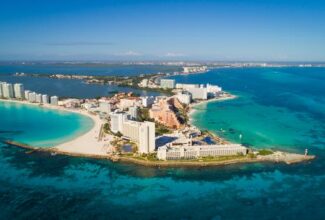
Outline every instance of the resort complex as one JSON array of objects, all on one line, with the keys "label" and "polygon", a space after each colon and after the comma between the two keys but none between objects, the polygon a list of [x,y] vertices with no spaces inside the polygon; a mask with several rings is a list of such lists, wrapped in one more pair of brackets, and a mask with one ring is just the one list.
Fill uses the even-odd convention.
[{"label": "resort complex", "polygon": [[[185,164],[181,161],[191,161],[195,164],[205,164],[204,161],[226,161],[235,159],[240,161],[245,160],[251,161],[252,158],[260,158],[257,160],[278,160],[282,156],[283,161],[293,161],[310,158],[302,158],[297,155],[291,158],[282,155],[274,156],[272,152],[267,152],[274,157],[260,157],[258,152],[239,144],[234,144],[227,141],[206,131],[202,131],[190,123],[190,114],[194,111],[194,107],[209,101],[219,101],[236,98],[223,90],[220,86],[208,84],[190,84],[178,83],[173,79],[165,78],[160,75],[151,75],[141,80],[140,84],[144,87],[149,86],[158,91],[169,91],[170,95],[150,96],[139,96],[132,93],[117,93],[111,96],[100,97],[92,99],[61,98],[37,93],[30,90],[25,90],[23,84],[12,84],[4,82],[0,82],[0,98],[8,101],[25,103],[42,107],[79,113],[91,118],[95,124],[89,132],[68,142],[47,149],[48,150],[71,155],[78,155],[97,157],[105,157],[115,160],[126,160],[139,163],[146,161],[155,164],[160,161],[170,161]],[[34,149],[25,144],[8,141],[7,143]],[[190,68],[186,71],[194,71]]]},{"label": "resort complex", "polygon": [[[82,113],[96,119],[98,130],[94,133],[97,141],[96,146],[87,146],[93,150],[85,152],[101,155],[119,156],[132,155],[138,157],[144,155],[151,155],[158,160],[188,160],[207,157],[213,157],[235,155],[247,155],[248,149],[241,145],[235,145],[224,142],[211,136],[210,144],[203,140],[208,136],[189,123],[188,114],[193,104],[197,104],[210,99],[234,98],[232,96],[222,91],[220,87],[215,85],[177,84],[174,79],[161,79],[157,80],[155,86],[164,89],[172,89],[173,95],[169,96],[144,96],[142,97],[136,96],[131,93],[118,93],[110,97],[103,97],[96,99],[60,99],[56,96],[50,96],[46,94],[40,94],[29,90],[25,90],[23,84],[12,84],[4,82],[0,82],[0,98],[7,100],[14,100],[47,107],[54,106],[58,109]],[[63,144],[55,148],[64,151],[71,151],[72,154],[74,149]],[[149,77],[148,81],[153,81]],[[82,152],[81,148],[78,152]]]}]

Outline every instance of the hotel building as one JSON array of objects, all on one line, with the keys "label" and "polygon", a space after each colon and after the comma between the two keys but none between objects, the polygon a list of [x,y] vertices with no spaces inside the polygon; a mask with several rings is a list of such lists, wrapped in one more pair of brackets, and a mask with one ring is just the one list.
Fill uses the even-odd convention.
[{"label": "hotel building", "polygon": [[174,89],[175,87],[175,80],[171,79],[161,79],[160,82],[160,86],[161,88],[165,88]]},{"label": "hotel building", "polygon": [[48,95],[44,94],[43,96],[42,94],[42,103],[45,104],[49,104],[49,99]]},{"label": "hotel building", "polygon": [[137,106],[133,106],[129,108],[128,113],[130,117],[132,120],[136,120],[138,117],[138,107]]},{"label": "hotel building", "polygon": [[187,105],[191,103],[192,99],[192,95],[189,92],[183,91],[179,93],[178,93],[176,97],[177,97],[178,100],[182,103]]},{"label": "hotel building", "polygon": [[3,86],[4,82],[0,82],[0,98],[4,97],[3,96]]},{"label": "hotel building", "polygon": [[157,158],[161,160],[168,160],[191,159],[196,159],[200,157],[204,157],[213,156],[213,157],[220,156],[229,156],[241,154],[242,155],[246,155],[247,153],[247,148],[241,145],[237,144],[228,144],[226,145],[208,145],[188,146],[174,147],[164,146],[159,148],[157,152]]},{"label": "hotel building", "polygon": [[207,88],[203,88],[201,87],[199,88],[191,88],[185,89],[190,93],[191,93],[193,99],[207,100],[208,99],[208,95]]},{"label": "hotel building", "polygon": [[150,110],[149,111],[149,117],[162,124],[163,124],[168,127],[172,128],[177,129],[181,127],[181,124],[178,119],[175,113],[171,108],[171,106],[167,101],[166,99],[162,99],[157,102],[159,103],[154,104]]},{"label": "hotel building", "polygon": [[127,120],[127,114],[123,112],[115,111],[110,113],[110,128],[113,133],[122,132],[123,132],[123,122]]},{"label": "hotel building", "polygon": [[201,87],[197,84],[183,84],[177,83],[176,86],[177,89],[184,89],[185,90],[191,88],[197,88]]},{"label": "hotel building", "polygon": [[183,67],[183,72],[188,74],[189,73],[194,73],[203,72],[207,71],[207,66],[189,66],[187,67]]},{"label": "hotel building", "polygon": [[8,83],[3,83],[5,84],[2,84],[3,97],[6,98],[14,98],[14,92],[13,85]]},{"label": "hotel building", "polygon": [[58,105],[58,97],[56,96],[51,96],[50,100],[50,104],[53,105]]},{"label": "hotel building", "polygon": [[30,92],[28,95],[28,101],[34,103],[32,102],[36,102],[36,93],[34,92]]},{"label": "hotel building", "polygon": [[29,90],[25,90],[24,92],[24,96],[27,101],[29,99],[29,95],[30,91]]},{"label": "hotel building", "polygon": [[138,144],[138,151],[141,153],[149,153],[155,151],[155,123],[151,122],[139,122],[128,119],[128,115],[124,112],[115,111],[110,113],[110,128],[113,133],[121,132],[124,137],[130,139]]},{"label": "hotel building", "polygon": [[14,84],[14,92],[15,98],[19,99],[23,99],[25,98],[24,87],[22,84],[18,83],[16,84]]},{"label": "hotel building", "polygon": [[141,100],[138,98],[134,97],[130,97],[128,98],[124,98],[120,99],[120,102],[118,104],[118,108],[122,110],[125,110],[133,106],[140,106],[141,104]]},{"label": "hotel building", "polygon": [[151,122],[139,122],[128,120],[127,120],[123,122],[123,129],[122,134],[126,137],[135,142],[138,144],[138,152],[141,153],[149,153],[154,152],[155,148],[155,123]]},{"label": "hotel building", "polygon": [[42,94],[36,94],[35,102],[36,101],[38,103],[42,103]]},{"label": "hotel building", "polygon": [[147,97],[141,97],[142,102],[142,106],[145,107],[151,107],[155,100],[155,97],[151,96],[150,97],[146,96]]},{"label": "hotel building", "polygon": [[151,122],[144,122],[142,123],[141,124],[139,134],[139,140],[138,151],[141,153],[149,153],[154,152],[155,148],[155,123]]}]

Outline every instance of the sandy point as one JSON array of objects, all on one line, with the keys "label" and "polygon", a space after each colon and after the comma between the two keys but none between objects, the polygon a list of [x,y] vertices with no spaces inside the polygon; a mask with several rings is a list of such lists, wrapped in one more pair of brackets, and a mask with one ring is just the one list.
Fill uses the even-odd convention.
[{"label": "sandy point", "polygon": [[94,123],[94,126],[86,133],[80,136],[79,136],[72,140],[58,145],[53,148],[54,149],[60,152],[67,153],[75,154],[98,155],[100,156],[107,155],[107,151],[105,147],[105,141],[99,138],[103,123],[104,122],[100,119],[98,115],[94,115],[82,110],[78,110],[80,111],[71,111],[73,112],[81,114],[92,119]]}]

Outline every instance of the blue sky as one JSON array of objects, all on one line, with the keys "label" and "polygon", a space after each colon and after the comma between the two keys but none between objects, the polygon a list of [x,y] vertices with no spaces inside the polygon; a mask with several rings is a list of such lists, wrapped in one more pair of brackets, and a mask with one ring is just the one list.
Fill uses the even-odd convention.
[{"label": "blue sky", "polygon": [[149,60],[246,60],[269,61],[325,61],[325,1],[309,0],[215,0],[176,0],[172,1],[164,0],[104,0],[81,0],[75,1],[51,0],[2,0],[0,10],[0,60]]}]

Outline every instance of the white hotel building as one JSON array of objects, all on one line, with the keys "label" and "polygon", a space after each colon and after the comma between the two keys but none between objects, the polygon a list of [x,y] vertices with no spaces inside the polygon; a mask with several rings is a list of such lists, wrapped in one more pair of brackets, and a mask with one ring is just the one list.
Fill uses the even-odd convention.
[{"label": "white hotel building", "polygon": [[58,97],[56,96],[51,96],[50,99],[50,104],[53,105],[58,105]]},{"label": "white hotel building", "polygon": [[44,94],[43,96],[42,94],[42,103],[45,104],[49,104],[49,99],[48,95]]},{"label": "white hotel building", "polygon": [[3,83],[2,86],[3,97],[6,98],[14,98],[14,92],[13,85],[8,83]]},{"label": "white hotel building", "polygon": [[14,84],[14,90],[15,98],[20,99],[24,99],[25,97],[24,90],[24,86],[22,84],[18,83],[16,84]]},{"label": "white hotel building", "polygon": [[155,148],[155,123],[151,122],[139,122],[131,120],[128,120],[128,116],[126,113],[122,112],[116,112],[118,111],[110,113],[111,123],[110,122],[111,127],[111,131],[114,133],[121,132],[123,136],[137,143],[138,145],[138,152],[141,153],[147,153],[154,152]]},{"label": "white hotel building", "polygon": [[160,86],[161,88],[165,88],[174,89],[175,87],[175,80],[173,79],[161,79],[160,82]]},{"label": "white hotel building", "polygon": [[167,146],[159,147],[157,153],[157,158],[161,160],[170,160],[191,159],[195,159],[200,157],[217,156],[227,156],[236,155],[240,154],[245,155],[247,154],[247,148],[239,144],[228,144],[226,145],[205,145],[191,146],[171,147]]},{"label": "white hotel building", "polygon": [[0,98],[4,97],[3,96],[3,86],[4,82],[0,82]]}]

